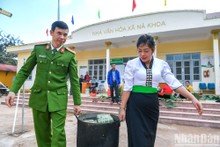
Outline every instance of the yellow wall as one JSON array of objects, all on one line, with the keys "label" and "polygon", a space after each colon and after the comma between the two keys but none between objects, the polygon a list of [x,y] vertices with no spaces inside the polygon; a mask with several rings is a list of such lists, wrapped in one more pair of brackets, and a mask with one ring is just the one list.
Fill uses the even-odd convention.
[{"label": "yellow wall", "polygon": [[18,71],[21,67],[23,65],[24,59],[27,60],[27,59],[30,55],[30,52],[22,52],[18,54],[18,59],[17,70],[18,68],[17,73]]},{"label": "yellow wall", "polygon": [[[174,54],[187,53],[200,52],[202,56],[203,55],[212,55],[213,53],[213,41],[211,38],[208,40],[203,40],[186,42],[166,43],[158,43],[157,46],[157,57],[165,60],[166,54]],[[104,48],[101,50],[91,50],[75,51],[77,52],[76,57],[79,66],[88,66],[88,60],[91,59],[105,59],[106,57],[106,49]],[[110,51],[110,57],[113,58],[129,57],[133,57],[137,56],[136,48],[135,44],[134,46],[125,48],[111,48]],[[23,65],[23,58],[27,59],[27,58],[30,54],[30,52],[24,52],[18,54],[18,64],[17,66],[19,70],[22,65]]]},{"label": "yellow wall", "polygon": [[[77,51],[77,59],[79,63],[80,66],[87,66],[88,64],[88,60],[97,59],[105,59],[106,57],[106,49],[103,49],[101,50],[82,51]],[[126,57],[130,57],[137,56],[136,48],[134,47],[129,47],[127,48],[111,48],[110,50],[110,54],[111,58],[117,58]]]},{"label": "yellow wall", "polygon": [[[177,54],[190,53],[194,53],[196,52],[201,53],[201,56],[213,55],[213,41],[211,38],[208,40],[201,40],[186,42],[165,43],[158,43],[157,46],[157,57],[161,59],[166,60],[166,55],[169,54]],[[83,51],[79,51],[78,50],[77,55],[79,66],[88,66],[88,60],[91,59],[105,59],[106,57],[106,51],[104,48],[103,50]],[[136,55],[137,57],[136,46],[132,46],[134,47],[122,48],[111,48],[110,51],[110,58],[135,57]],[[195,88],[196,91],[198,88],[198,83],[200,82],[193,82],[192,84]],[[209,81],[213,81],[214,76],[210,76]],[[203,81],[207,80],[202,77],[202,81]],[[210,72],[211,75],[215,74],[212,72]],[[203,69],[200,70],[203,71]]]},{"label": "yellow wall", "polygon": [[76,54],[76,58],[78,62],[78,66],[87,66],[88,64],[88,60],[91,59],[101,59],[105,58],[105,52],[106,54],[105,50],[93,50],[91,51],[77,51]]},{"label": "yellow wall", "polygon": [[132,57],[137,56],[137,51],[135,45],[134,47],[122,48],[111,49],[111,54],[110,54],[112,58],[116,58],[127,57]]},{"label": "yellow wall", "polygon": [[[5,71],[0,71],[0,81],[5,85],[9,87],[7,88],[10,88],[13,80],[13,77],[16,76],[16,72],[8,72],[8,73]],[[22,52],[24,53],[20,53],[18,54],[18,58],[17,73],[18,71],[21,67],[23,65],[23,61],[24,57],[26,60],[27,58],[30,54],[30,52]]]},{"label": "yellow wall", "polygon": [[5,85],[9,87],[7,88],[10,88],[12,83],[13,77],[15,76],[16,72],[12,72],[0,71],[0,81]]},{"label": "yellow wall", "polygon": [[[167,54],[173,54],[192,53],[197,52],[201,53],[202,56],[213,55],[213,41],[211,37],[210,39],[206,40],[199,40],[187,42],[183,42],[165,43],[160,43],[160,41],[157,45],[157,57],[161,59],[165,60]],[[83,49],[85,50],[76,51],[76,58],[78,62],[78,67],[83,66],[88,66],[88,60],[99,59],[105,59],[106,57],[106,48],[104,48],[100,50],[89,50]],[[136,48],[135,44],[134,46],[123,48],[111,48],[110,51],[110,59],[114,58],[131,57],[136,57],[137,55]],[[23,65],[23,58],[27,59],[27,58],[30,54],[30,52],[24,52],[18,54],[18,64],[17,66],[19,70],[22,65]],[[198,82],[194,82],[192,83],[194,87],[198,87]],[[204,69],[201,69],[201,75],[203,70]],[[211,75],[210,78],[215,78],[213,76],[211,77]],[[206,79],[202,79],[203,82]],[[214,73],[211,72],[212,76]],[[219,41],[219,46],[220,44],[220,39]],[[211,79],[207,80],[211,81]]]},{"label": "yellow wall", "polygon": [[[166,55],[169,54],[174,54],[189,53],[200,52],[202,56],[203,55],[212,55],[213,53],[213,44],[212,39],[208,39],[210,40],[203,40],[187,42],[166,43],[158,43],[157,48],[157,57],[165,60]],[[88,64],[88,60],[91,59],[105,59],[106,57],[106,50],[104,49],[102,50],[82,51],[78,51],[77,54],[77,59],[79,63],[80,66],[87,66]],[[137,46],[132,46],[134,47],[122,48],[111,48],[110,50],[110,54],[111,58],[131,57],[137,56],[136,47]]]},{"label": "yellow wall", "polygon": [[202,56],[203,55],[212,55],[213,53],[213,44],[212,39],[208,39],[210,40],[204,40],[196,41],[186,42],[168,43],[160,44],[160,42],[157,46],[157,57],[165,60],[166,54],[176,54],[187,53],[200,52]]}]

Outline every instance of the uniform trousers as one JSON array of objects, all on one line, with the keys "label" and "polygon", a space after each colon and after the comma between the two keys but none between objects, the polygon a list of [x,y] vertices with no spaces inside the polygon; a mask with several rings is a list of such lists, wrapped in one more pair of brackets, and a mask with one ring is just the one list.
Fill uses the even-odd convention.
[{"label": "uniform trousers", "polygon": [[66,114],[66,110],[62,110],[53,112],[48,112],[50,111],[43,112],[33,109],[32,108],[33,113],[34,125],[36,138],[38,146],[39,147],[66,147],[66,143],[65,126]]}]

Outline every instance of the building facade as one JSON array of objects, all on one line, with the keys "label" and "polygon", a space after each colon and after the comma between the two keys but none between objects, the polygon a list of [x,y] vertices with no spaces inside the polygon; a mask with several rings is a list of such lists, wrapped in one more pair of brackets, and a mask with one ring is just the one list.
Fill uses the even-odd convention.
[{"label": "building facade", "polygon": [[17,67],[16,66],[4,64],[0,63],[0,84],[4,84],[6,87],[10,88],[15,75],[16,75],[16,71]]},{"label": "building facade", "polygon": [[[86,71],[88,71],[91,77],[95,77],[99,80],[105,80],[107,73],[110,68],[110,63],[115,63],[117,64],[116,68],[120,70],[121,75],[123,80],[124,67],[125,67],[127,61],[137,56],[136,47],[136,41],[141,34],[149,34],[153,36],[156,42],[156,49],[155,56],[164,60],[167,61],[176,77],[184,84],[187,79],[191,82],[195,90],[199,90],[199,84],[203,83],[207,84],[211,83],[215,85],[215,94],[220,95],[220,79],[219,60],[220,56],[219,51],[220,13],[205,14],[207,13],[202,10],[179,10],[175,11],[168,11],[145,14],[110,20],[86,26],[72,32],[65,45],[74,49],[77,53],[77,58],[79,71],[79,75],[85,75]],[[27,58],[36,43],[31,43],[20,46],[7,48],[9,52],[13,52],[18,54],[18,70],[22,65],[23,59]],[[26,81],[26,87],[29,88],[32,86],[35,75],[35,71],[33,71],[30,79]]]}]

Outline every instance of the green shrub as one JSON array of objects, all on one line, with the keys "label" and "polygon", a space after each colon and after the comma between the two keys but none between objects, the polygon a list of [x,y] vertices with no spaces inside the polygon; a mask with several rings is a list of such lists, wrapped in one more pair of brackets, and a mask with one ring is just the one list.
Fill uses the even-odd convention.
[{"label": "green shrub", "polygon": [[215,95],[204,95],[198,100],[216,100],[220,99],[220,97]]},{"label": "green shrub", "polygon": [[177,106],[173,103],[176,101],[177,101],[177,99],[171,95],[171,97],[170,98],[166,98],[165,100],[165,98],[161,98],[161,101],[167,102],[166,103],[164,106],[167,108],[173,108]]}]

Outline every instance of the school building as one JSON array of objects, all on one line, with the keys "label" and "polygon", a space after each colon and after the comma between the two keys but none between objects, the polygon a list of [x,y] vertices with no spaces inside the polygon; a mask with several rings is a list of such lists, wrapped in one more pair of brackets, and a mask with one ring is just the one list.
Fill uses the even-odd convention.
[{"label": "school building", "polygon": [[[175,76],[183,83],[187,80],[189,80],[193,86],[194,90],[200,90],[200,88],[215,90],[215,94],[220,95],[220,79],[219,60],[220,56],[219,52],[220,12],[207,14],[204,10],[178,10],[174,11],[167,11],[143,14],[116,19],[85,26],[74,31],[70,35],[66,43],[67,46],[75,50],[77,54],[78,67],[79,71],[79,75],[84,75],[87,70],[92,78],[94,76],[99,80],[105,80],[107,72],[111,68],[109,63],[115,63],[117,64],[116,68],[119,69],[122,77],[123,78],[124,69],[127,61],[137,56],[136,47],[136,41],[140,35],[148,33],[147,34],[153,35],[156,42],[156,49],[155,56],[168,62]],[[36,43],[32,43],[8,48],[8,52],[18,53],[18,70],[23,64],[23,60],[27,58]],[[25,84],[28,89],[32,86],[35,76],[35,72],[34,70]]]}]

